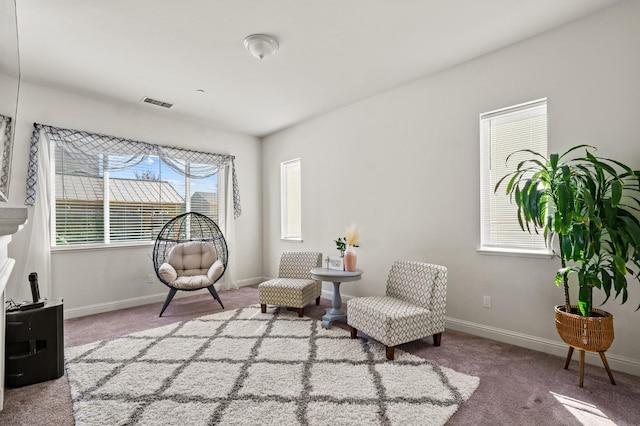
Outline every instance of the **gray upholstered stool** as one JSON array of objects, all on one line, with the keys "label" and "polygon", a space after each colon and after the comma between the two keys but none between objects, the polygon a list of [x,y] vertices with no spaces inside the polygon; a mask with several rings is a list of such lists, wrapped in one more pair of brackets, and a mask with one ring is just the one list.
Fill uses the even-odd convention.
[{"label": "gray upholstered stool", "polygon": [[321,282],[311,279],[310,270],[315,267],[321,266],[322,254],[315,252],[284,252],[281,258],[278,278],[263,282],[258,286],[261,311],[265,313],[267,304],[296,308],[299,317],[303,316],[305,306],[315,299],[319,306],[321,291]]}]

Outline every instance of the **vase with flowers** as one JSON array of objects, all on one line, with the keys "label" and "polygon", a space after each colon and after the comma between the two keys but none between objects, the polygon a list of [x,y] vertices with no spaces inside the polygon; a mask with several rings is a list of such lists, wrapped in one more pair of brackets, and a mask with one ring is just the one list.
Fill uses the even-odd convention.
[{"label": "vase with flowers", "polygon": [[346,249],[344,253],[344,267],[345,271],[350,272],[355,272],[356,268],[357,258],[357,254],[354,247],[359,247],[359,230],[355,224],[353,224],[346,229],[346,233],[344,238],[347,245]]}]

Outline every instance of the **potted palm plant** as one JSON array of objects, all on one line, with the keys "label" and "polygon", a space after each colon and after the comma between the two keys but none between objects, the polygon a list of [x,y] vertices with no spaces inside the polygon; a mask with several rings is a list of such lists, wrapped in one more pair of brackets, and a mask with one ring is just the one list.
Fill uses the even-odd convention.
[{"label": "potted palm plant", "polygon": [[[516,151],[531,156],[517,164],[514,170],[503,177],[496,185],[495,192],[506,182],[506,192],[516,204],[518,221],[523,231],[542,233],[562,265],[556,273],[555,283],[563,286],[565,303],[556,307],[556,324],[560,336],[570,347],[565,368],[567,368],[574,348],[580,349],[580,387],[583,383],[584,351],[599,352],[611,380],[615,384],[604,355],[613,340],[613,318],[610,313],[593,307],[593,289],[603,290],[605,297],[603,304],[613,295],[614,299],[620,297],[622,305],[628,300],[628,277],[640,280],[640,222],[637,216],[640,209],[640,173],[618,161],[593,155],[594,146],[578,145],[561,154],[552,154],[547,157],[531,150]],[[570,275],[576,275],[579,288],[577,305],[572,305],[569,290]],[[581,148],[586,153],[582,156],[573,156]],[[507,164],[512,157],[514,153],[507,158]]]}]

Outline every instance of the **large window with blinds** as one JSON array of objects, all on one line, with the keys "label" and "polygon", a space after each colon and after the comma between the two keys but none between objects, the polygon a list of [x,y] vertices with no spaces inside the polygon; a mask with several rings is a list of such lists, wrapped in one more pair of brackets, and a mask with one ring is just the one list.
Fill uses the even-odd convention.
[{"label": "large window with blinds", "polygon": [[300,159],[295,159],[281,163],[281,238],[289,240],[302,240],[301,225],[301,168]]},{"label": "large window with blinds", "polygon": [[[219,173],[201,178],[188,177],[189,173],[178,173],[157,156],[150,155],[138,164],[117,170],[110,169],[108,165],[122,159],[116,154],[96,154],[94,164],[87,166],[86,158],[82,164],[77,164],[72,155],[68,155],[62,150],[53,148],[55,153],[52,157],[55,174],[55,215],[52,228],[54,233],[52,245],[63,246],[154,241],[157,235],[167,221],[176,215],[189,211],[199,212],[208,216],[218,224],[221,199],[218,195]],[[198,167],[198,164],[184,162],[184,168]]]},{"label": "large window with blinds", "polygon": [[494,189],[496,184],[502,177],[516,168],[518,163],[526,158],[530,158],[530,154],[523,152],[512,155],[506,164],[506,160],[509,155],[520,150],[527,149],[537,152],[547,157],[547,99],[543,99],[487,113],[480,115],[481,139],[481,250],[541,253],[549,253],[542,234],[530,233],[522,230],[517,219],[517,208],[505,191],[503,186],[494,194]]}]

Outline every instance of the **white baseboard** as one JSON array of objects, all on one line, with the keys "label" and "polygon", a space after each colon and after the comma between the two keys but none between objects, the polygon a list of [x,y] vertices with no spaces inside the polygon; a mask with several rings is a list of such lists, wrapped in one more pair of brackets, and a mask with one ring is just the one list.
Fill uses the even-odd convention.
[{"label": "white baseboard", "polygon": [[268,280],[268,278],[262,277],[253,277],[255,278],[250,278],[237,281],[236,283],[238,287],[242,287],[259,284],[263,282]]},{"label": "white baseboard", "polygon": [[[321,297],[329,300],[333,300],[333,290],[332,288],[330,289],[323,289],[322,292]],[[353,296],[340,292],[342,303],[345,303],[350,299],[357,296]]]},{"label": "white baseboard", "polygon": [[[526,348],[561,357],[566,360],[568,347],[564,342],[547,339],[467,321],[454,318],[446,317],[446,328],[467,333],[473,335]],[[611,369],[625,373],[640,376],[640,360],[630,358],[607,352],[606,354],[607,360]],[[598,354],[590,352],[586,352],[585,361],[590,364],[601,367],[603,366],[602,362]],[[323,289],[322,293],[322,297],[332,300],[333,296],[333,289]],[[342,302],[345,303],[354,296],[346,295],[341,293]],[[578,353],[576,352],[573,357],[574,361],[578,359]]]},{"label": "white baseboard", "polygon": [[[148,304],[163,302],[167,296],[167,291],[152,295],[145,296],[126,299],[110,302],[90,305],[74,308],[64,309],[64,318],[67,319],[91,315]],[[236,282],[238,287],[242,287],[260,283],[265,280],[261,277],[245,279]],[[209,294],[206,288],[198,291],[180,291],[176,293],[174,299],[192,296],[201,292]]]},{"label": "white baseboard", "polygon": [[[64,318],[67,319],[80,317],[117,310],[148,304],[160,302],[166,299],[167,293],[165,293],[127,299],[105,303],[95,304],[74,308],[64,309]],[[176,298],[193,295],[194,293],[180,292],[184,294],[176,294]]]},{"label": "white baseboard", "polygon": [[[446,317],[446,328],[522,347],[558,356],[566,359],[568,347],[565,343],[497,328],[458,319]],[[607,352],[606,357],[611,369],[625,373],[640,376],[640,361],[626,357]],[[597,353],[587,352],[585,359],[587,363],[602,367],[602,361]],[[578,359],[576,351],[573,358],[574,360]]]}]

